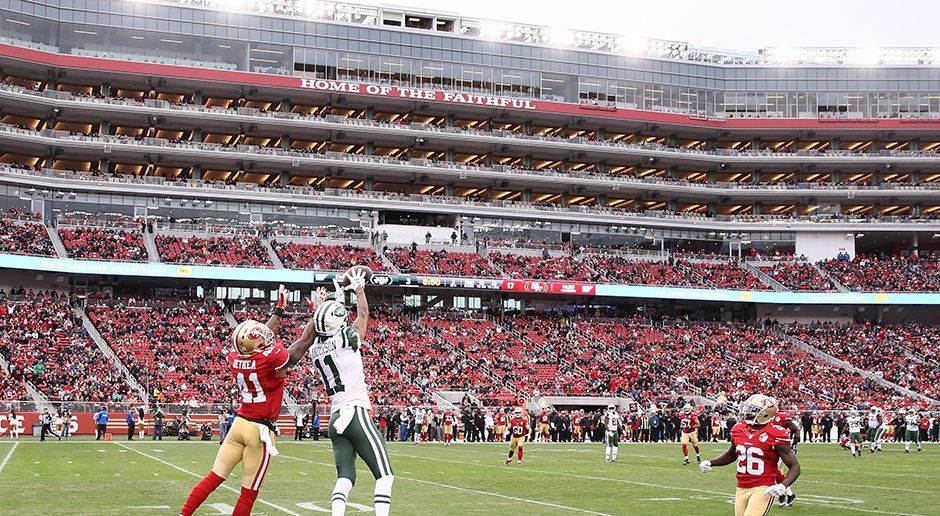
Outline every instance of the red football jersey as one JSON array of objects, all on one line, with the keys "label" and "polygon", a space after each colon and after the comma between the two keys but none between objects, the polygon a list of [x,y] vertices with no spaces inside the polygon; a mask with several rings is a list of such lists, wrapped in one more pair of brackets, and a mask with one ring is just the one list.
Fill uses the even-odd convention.
[{"label": "red football jersey", "polygon": [[443,424],[446,425],[453,425],[454,419],[453,415],[449,413],[446,413],[443,417]]},{"label": "red football jersey", "polygon": [[783,412],[779,412],[774,418],[771,423],[771,424],[780,426],[786,428],[789,423],[792,419],[792,417],[789,413]]},{"label": "red football jersey", "polygon": [[505,426],[507,421],[506,416],[505,414],[501,413],[497,413],[495,416],[494,421],[494,425],[497,426]]},{"label": "red football jersey", "polygon": [[242,356],[234,351],[230,352],[227,359],[231,369],[231,374],[238,386],[241,393],[241,406],[237,412],[244,418],[274,420],[279,416],[283,398],[285,379],[278,376],[278,370],[286,365],[289,359],[289,353],[281,344],[277,343],[263,352],[247,357]]},{"label": "red football jersey", "polygon": [[540,424],[544,424],[546,425],[550,423],[550,419],[549,414],[545,413],[541,413],[539,416],[538,420]]},{"label": "red football jersey", "polygon": [[524,436],[528,434],[528,421],[524,418],[516,418],[514,417],[509,420],[509,424],[511,432],[512,437],[516,438]]},{"label": "red football jersey", "polygon": [[751,428],[748,424],[742,422],[737,424],[732,428],[731,436],[737,455],[737,479],[739,488],[751,488],[761,486],[770,486],[776,484],[778,480],[778,455],[774,449],[775,445],[785,445],[789,446],[791,442],[789,430],[778,425],[770,424],[758,429]]},{"label": "red football jersey", "polygon": [[680,413],[680,427],[683,433],[691,433],[695,432],[699,425],[698,415],[693,412],[688,414]]}]

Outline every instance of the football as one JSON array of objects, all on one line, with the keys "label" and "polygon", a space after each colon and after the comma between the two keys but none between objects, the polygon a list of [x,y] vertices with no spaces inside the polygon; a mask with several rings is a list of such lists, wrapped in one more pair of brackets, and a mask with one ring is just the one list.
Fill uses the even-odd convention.
[{"label": "football", "polygon": [[355,271],[361,271],[365,272],[365,281],[366,285],[370,284],[373,275],[373,271],[370,267],[363,265],[358,265],[350,268],[343,274],[340,280],[340,284],[344,287],[349,286],[350,282],[349,275]]}]

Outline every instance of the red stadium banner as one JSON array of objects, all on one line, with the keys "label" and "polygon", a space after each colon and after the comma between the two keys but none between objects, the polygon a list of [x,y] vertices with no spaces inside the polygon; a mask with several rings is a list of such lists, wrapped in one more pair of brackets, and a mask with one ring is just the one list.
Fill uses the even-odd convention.
[{"label": "red stadium banner", "polygon": [[[71,435],[95,435],[96,427],[93,413],[72,413],[69,428]],[[33,426],[40,424],[40,412],[21,412],[17,414],[17,418],[20,435],[32,435]],[[211,414],[198,414],[190,416],[190,434],[196,436],[200,434],[199,428],[202,424],[207,422],[212,425],[214,435],[218,435],[217,415]],[[117,435],[124,435],[128,431],[124,412],[111,412],[109,416],[107,431]],[[278,420],[278,427],[283,435],[293,435],[295,431],[294,417],[289,416],[281,416]],[[0,418],[0,437],[6,437],[10,435],[10,425],[5,416]],[[144,421],[144,426],[147,436],[151,435],[153,422],[151,414],[147,414]],[[177,414],[166,414],[164,428],[168,427]],[[321,427],[325,428],[325,424],[321,417]]]},{"label": "red stadium banner", "polygon": [[534,293],[546,293],[568,295],[581,295],[590,296],[595,295],[596,289],[596,285],[587,283],[551,281],[523,280],[504,280],[502,286],[502,290],[506,291],[510,291]]}]

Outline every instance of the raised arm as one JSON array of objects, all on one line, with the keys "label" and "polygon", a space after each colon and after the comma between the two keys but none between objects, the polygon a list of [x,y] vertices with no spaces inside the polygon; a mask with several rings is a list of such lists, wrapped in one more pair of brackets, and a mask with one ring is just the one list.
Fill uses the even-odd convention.
[{"label": "raised arm", "polygon": [[[283,377],[287,372],[287,370],[297,364],[307,352],[314,342],[315,338],[315,328],[313,319],[311,319],[305,327],[300,337],[288,347],[289,360],[278,370],[279,376]],[[318,287],[312,300],[307,300],[308,305],[312,311],[328,297],[327,291],[322,287]]]},{"label": "raised arm", "polygon": [[369,316],[369,307],[363,284],[357,285],[355,290],[356,296],[357,317],[353,324],[354,328],[359,332],[360,340],[365,340]]},{"label": "raised arm", "polygon": [[281,321],[287,302],[287,291],[284,285],[282,283],[279,287],[275,309],[268,321],[266,322],[266,326],[276,334],[279,328]]}]

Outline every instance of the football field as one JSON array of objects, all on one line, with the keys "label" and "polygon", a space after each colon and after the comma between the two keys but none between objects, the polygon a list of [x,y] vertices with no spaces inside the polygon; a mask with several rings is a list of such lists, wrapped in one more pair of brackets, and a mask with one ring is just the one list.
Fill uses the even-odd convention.
[{"label": "football field", "polygon": [[[445,448],[438,443],[420,445],[393,443],[388,446],[396,477],[392,513],[422,515],[463,514],[726,515],[733,514],[734,465],[701,475],[695,465],[682,466],[679,445],[625,445],[620,448],[620,463],[605,464],[601,444],[527,444],[524,467],[504,466],[506,444],[459,444]],[[219,443],[166,441],[100,442],[85,440],[40,443],[31,437],[16,443],[0,440],[0,505],[3,514],[17,515],[32,514],[177,514],[189,490],[210,468]],[[798,497],[793,508],[773,507],[777,515],[937,515],[940,511],[940,446],[926,445],[924,453],[904,455],[900,444],[888,444],[882,453],[854,459],[835,444],[800,445],[799,457],[804,473],[795,486]],[[297,443],[283,439],[254,509],[257,514],[313,515],[327,513],[335,474],[329,441]],[[207,500],[200,514],[230,514],[241,483],[237,472]],[[373,479],[360,461],[358,482],[351,494],[349,514],[371,512]],[[702,458],[711,458],[727,448],[725,444],[706,444]]]}]

